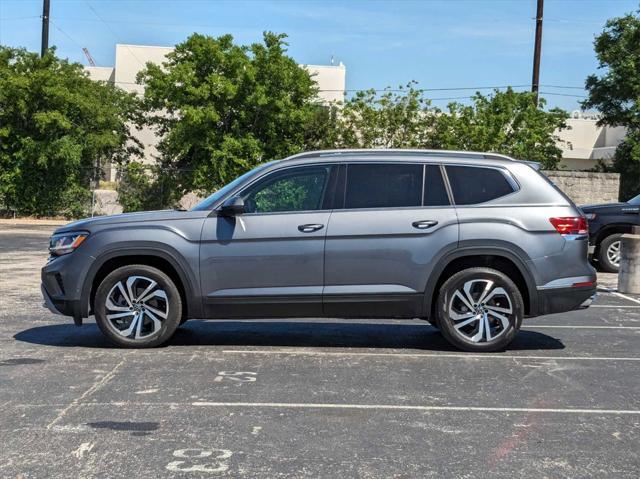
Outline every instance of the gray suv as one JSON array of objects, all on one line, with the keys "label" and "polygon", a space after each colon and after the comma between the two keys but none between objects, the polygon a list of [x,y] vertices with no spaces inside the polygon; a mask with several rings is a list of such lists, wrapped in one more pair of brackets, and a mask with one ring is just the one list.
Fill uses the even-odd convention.
[{"label": "gray suv", "polygon": [[165,343],[187,319],[303,317],[372,318],[422,318],[428,320],[457,348],[472,351],[502,350],[515,338],[524,317],[569,311],[587,306],[596,290],[596,273],[587,260],[588,239],[587,222],[573,203],[537,170],[537,164],[493,154],[414,150],[340,150],[305,153],[264,164],[241,176],[188,211],[162,211],[127,214],[82,220],[57,229],[50,240],[50,259],[42,271],[42,290],[46,305],[52,312],[72,316],[76,324],[93,314],[100,329],[115,344],[126,347],[152,347]]}]

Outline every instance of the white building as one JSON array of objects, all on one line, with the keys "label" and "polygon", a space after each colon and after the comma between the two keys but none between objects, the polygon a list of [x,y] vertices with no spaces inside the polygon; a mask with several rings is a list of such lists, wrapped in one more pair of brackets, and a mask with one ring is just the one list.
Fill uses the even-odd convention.
[{"label": "white building", "polygon": [[586,170],[594,168],[600,161],[607,163],[611,161],[618,145],[626,135],[626,129],[623,127],[597,126],[598,114],[578,111],[574,111],[566,122],[569,128],[557,133],[562,141],[559,146],[563,149],[561,165],[565,170]]},{"label": "white building", "polygon": [[[85,67],[90,77],[95,80],[110,82],[127,91],[142,94],[145,86],[136,83],[136,76],[145,66],[147,62],[159,64],[165,61],[166,55],[172,51],[173,47],[166,47],[116,44],[115,67]],[[344,100],[345,91],[346,67],[341,63],[337,65],[302,65],[312,76],[318,85],[319,91],[319,100],[325,103]],[[143,162],[153,163],[157,154],[156,146],[158,141],[156,134],[152,129],[146,127],[135,131],[135,136],[144,145],[144,155]],[[114,171],[107,171],[107,180],[114,179]]]}]

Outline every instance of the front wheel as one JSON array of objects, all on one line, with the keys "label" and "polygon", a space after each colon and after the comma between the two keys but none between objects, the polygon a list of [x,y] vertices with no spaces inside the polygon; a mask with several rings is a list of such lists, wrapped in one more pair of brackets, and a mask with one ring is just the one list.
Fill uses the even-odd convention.
[{"label": "front wheel", "polygon": [[110,341],[121,347],[136,348],[143,348],[159,346],[171,337],[180,323],[182,316],[182,303],[179,291],[173,281],[164,273],[158,269],[145,265],[129,265],[118,268],[105,277],[96,292],[94,306],[96,321],[100,329]]},{"label": "front wheel", "polygon": [[439,292],[437,308],[438,321],[442,334],[451,344],[460,349],[468,351],[486,352],[504,349],[515,337],[520,328],[524,312],[524,306],[520,290],[509,277],[500,271],[488,268],[478,267],[463,270],[455,274],[444,283]]}]

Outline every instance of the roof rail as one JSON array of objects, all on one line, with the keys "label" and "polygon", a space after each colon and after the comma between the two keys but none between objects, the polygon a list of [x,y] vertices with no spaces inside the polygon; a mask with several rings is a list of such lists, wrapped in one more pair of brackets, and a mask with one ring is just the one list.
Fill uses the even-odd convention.
[{"label": "roof rail", "polygon": [[335,149],[331,150],[322,150],[305,152],[290,156],[286,159],[295,159],[332,156],[346,156],[363,154],[379,156],[427,156],[450,157],[458,157],[488,159],[489,158],[502,159],[514,161],[519,161],[507,156],[494,153],[490,153],[463,151],[447,150],[424,149]]},{"label": "roof rail", "polygon": [[300,159],[309,158],[328,157],[332,156],[341,157],[363,154],[377,156],[424,156],[477,159],[499,159],[516,162],[523,162],[529,164],[536,169],[539,169],[539,163],[531,161],[519,160],[513,158],[505,155],[493,153],[447,150],[423,149],[334,149],[330,150],[321,150],[299,153],[286,158],[287,159]]}]

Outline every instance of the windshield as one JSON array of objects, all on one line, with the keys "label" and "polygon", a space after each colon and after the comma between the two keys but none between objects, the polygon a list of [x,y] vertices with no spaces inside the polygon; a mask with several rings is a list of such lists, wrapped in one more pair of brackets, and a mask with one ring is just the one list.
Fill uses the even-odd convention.
[{"label": "windshield", "polygon": [[273,163],[272,161],[261,165],[247,172],[221,188],[208,197],[203,200],[192,208],[191,211],[202,211],[211,210],[214,204],[247,179]]},{"label": "windshield", "polygon": [[640,195],[638,195],[628,201],[629,204],[634,205],[640,205]]}]

